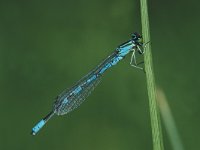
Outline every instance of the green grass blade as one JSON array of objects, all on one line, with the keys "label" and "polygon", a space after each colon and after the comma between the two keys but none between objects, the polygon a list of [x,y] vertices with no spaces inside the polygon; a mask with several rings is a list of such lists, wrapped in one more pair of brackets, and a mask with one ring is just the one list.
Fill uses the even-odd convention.
[{"label": "green grass blade", "polygon": [[163,122],[165,126],[167,133],[169,137],[169,139],[172,145],[172,148],[175,150],[184,150],[184,147],[182,143],[181,139],[178,133],[178,132],[174,119],[169,105],[166,97],[162,89],[158,88],[157,89],[157,94],[158,98],[157,99],[159,106]]},{"label": "green grass blade", "polygon": [[[153,145],[153,149],[156,150],[164,150],[163,143],[161,126],[160,121],[159,109],[158,108],[156,98],[156,87],[153,69],[152,57],[151,50],[151,43],[150,43],[146,45],[144,57],[145,69],[146,72],[147,86],[149,101],[150,112],[151,124],[152,131]],[[148,13],[147,0],[140,0],[141,10],[141,14],[142,32],[144,42],[146,42],[150,41],[150,34]]]}]

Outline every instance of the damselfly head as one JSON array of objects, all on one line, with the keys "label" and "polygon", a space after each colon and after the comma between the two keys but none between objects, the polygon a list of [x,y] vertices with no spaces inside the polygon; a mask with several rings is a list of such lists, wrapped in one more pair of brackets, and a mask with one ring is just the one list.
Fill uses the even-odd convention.
[{"label": "damselfly head", "polygon": [[136,43],[141,46],[143,45],[143,41],[142,36],[138,33],[136,32],[132,34],[132,40]]}]

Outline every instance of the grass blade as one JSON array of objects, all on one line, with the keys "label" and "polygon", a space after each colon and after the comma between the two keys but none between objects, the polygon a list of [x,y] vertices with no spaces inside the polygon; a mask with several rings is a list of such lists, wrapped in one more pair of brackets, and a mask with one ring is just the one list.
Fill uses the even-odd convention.
[{"label": "grass blade", "polygon": [[174,119],[170,108],[166,97],[162,89],[158,88],[157,89],[157,94],[158,98],[157,99],[159,106],[163,122],[165,126],[167,133],[169,137],[170,142],[171,140],[172,148],[175,150],[184,150],[184,148],[180,137],[178,133],[178,132]]},{"label": "grass blade", "polygon": [[[163,143],[161,126],[160,121],[159,109],[158,108],[156,98],[156,87],[153,69],[152,57],[151,50],[151,43],[150,43],[146,45],[144,57],[145,70],[146,72],[147,86],[149,101],[150,112],[151,124],[152,131],[153,145],[153,149],[156,150],[164,150]],[[147,0],[140,0],[141,10],[141,14],[142,32],[144,42],[146,42],[150,41],[149,20],[148,13]]]}]

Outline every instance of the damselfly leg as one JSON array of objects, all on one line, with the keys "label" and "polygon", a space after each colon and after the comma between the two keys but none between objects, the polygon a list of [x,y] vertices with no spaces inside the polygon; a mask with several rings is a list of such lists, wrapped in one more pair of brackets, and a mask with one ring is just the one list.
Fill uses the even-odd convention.
[{"label": "damselfly leg", "polygon": [[130,66],[131,65],[133,67],[140,69],[144,71],[144,68],[139,66],[140,65],[144,63],[144,61],[137,63],[136,54],[135,56],[136,51],[140,52],[138,53],[142,55],[143,53],[144,55],[144,51],[145,52],[143,48],[141,49],[137,44],[137,48],[135,50],[134,48],[131,56]]},{"label": "damselfly leg", "polygon": [[144,61],[137,63],[137,58],[136,60],[135,52],[138,51],[139,53],[139,54],[143,55],[145,52],[146,45],[150,43],[150,42],[151,41],[147,42],[144,44],[143,45],[141,49],[139,45],[137,45],[137,47],[138,48],[134,49],[133,50],[130,63],[131,66],[142,70],[145,72],[144,68],[139,66],[140,65],[144,63]]},{"label": "damselfly leg", "polygon": [[137,66],[142,63],[137,63],[137,62],[135,54],[135,48],[132,53],[130,64],[131,66],[139,69],[144,70],[144,68]]}]

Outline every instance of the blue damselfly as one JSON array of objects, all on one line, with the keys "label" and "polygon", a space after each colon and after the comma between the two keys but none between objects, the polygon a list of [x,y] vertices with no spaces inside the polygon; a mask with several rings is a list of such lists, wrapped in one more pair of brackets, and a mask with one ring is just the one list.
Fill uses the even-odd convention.
[{"label": "blue damselfly", "polygon": [[80,80],[79,80],[74,86],[58,95],[53,105],[53,108],[51,112],[32,128],[32,130],[31,134],[34,135],[45,125],[50,118],[56,114],[57,115],[62,115],[66,114],[70,112],[79,106],[90,94],[100,81],[102,76],[105,71],[115,65],[121,60],[128,54],[132,52],[131,60],[130,62],[131,66],[135,67],[139,69],[144,69],[141,67],[139,67],[136,61],[135,52],[139,52],[137,53],[142,54],[144,53],[144,46],[141,35],[137,33],[133,33],[135,34],[132,34],[132,38],[126,42],[118,46],[114,52],[109,56],[99,65]]}]

